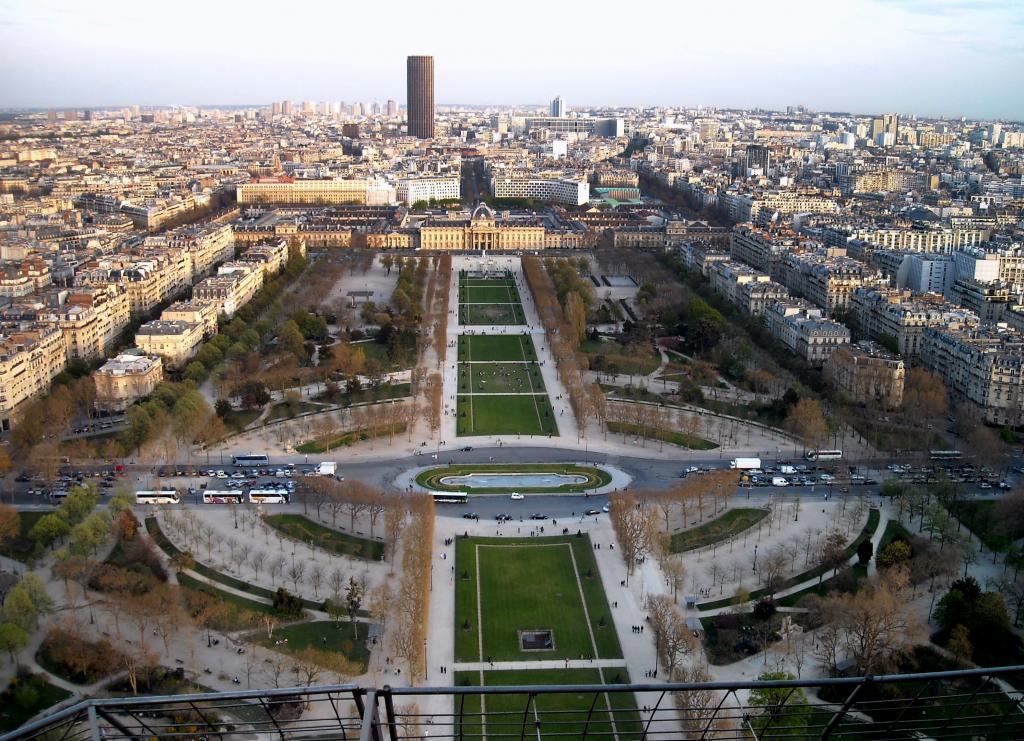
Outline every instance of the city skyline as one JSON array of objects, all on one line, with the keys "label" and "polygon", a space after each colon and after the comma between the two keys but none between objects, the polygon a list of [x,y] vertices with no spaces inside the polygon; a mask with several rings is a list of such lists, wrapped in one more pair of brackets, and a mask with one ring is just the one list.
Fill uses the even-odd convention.
[{"label": "city skyline", "polygon": [[[148,19],[119,0],[85,10],[52,2],[34,3],[6,0],[0,4],[0,44],[7,73],[0,91],[0,108],[105,107],[120,105],[235,105],[288,97],[298,100],[404,100],[406,54],[431,53],[437,60],[435,100],[441,105],[542,105],[557,91],[577,107],[650,106],[782,109],[800,103],[812,109],[874,113],[891,110],[931,117],[1024,119],[1024,102],[1006,93],[1005,81],[1024,70],[1024,11],[1019,4],[996,0],[934,2],[858,0],[838,8],[822,8],[802,1],[790,4],[783,20],[777,10],[744,3],[688,10],[684,19],[671,4],[653,8],[650,17],[671,21],[639,25],[639,31],[617,39],[615,57],[592,53],[594,41],[608,32],[600,14],[581,16],[566,8],[523,3],[514,14],[475,9],[471,17],[424,18],[401,6],[384,47],[375,33],[350,33],[339,47],[337,29],[372,28],[377,19],[368,11],[348,11],[313,3],[305,12],[319,21],[286,40],[256,44],[271,9],[255,6],[245,17],[186,1],[160,22],[163,32],[156,38]],[[518,44],[504,55],[491,55],[492,37],[478,30],[498,23]],[[535,22],[539,16],[550,29],[572,28],[572,34],[537,33]]]}]

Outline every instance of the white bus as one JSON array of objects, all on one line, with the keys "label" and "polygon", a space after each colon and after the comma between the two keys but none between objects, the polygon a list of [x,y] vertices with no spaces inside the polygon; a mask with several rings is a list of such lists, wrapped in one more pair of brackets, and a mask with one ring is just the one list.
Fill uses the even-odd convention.
[{"label": "white bus", "polygon": [[180,504],[180,496],[176,490],[157,490],[155,491],[136,491],[136,504]]},{"label": "white bus", "polygon": [[203,503],[208,504],[239,504],[243,501],[243,496],[240,492],[227,490],[207,490],[203,492],[202,499]]},{"label": "white bus", "polygon": [[467,503],[468,497],[468,492],[433,492],[433,498],[436,503],[459,503],[463,504]]},{"label": "white bus", "polygon": [[957,460],[962,458],[962,452],[958,450],[930,450],[929,455],[931,460]]},{"label": "white bus", "polygon": [[54,501],[62,501],[66,499],[69,494],[68,490],[56,490],[51,492],[49,496]]},{"label": "white bus", "polygon": [[269,459],[267,455],[263,454],[242,454],[232,456],[232,461],[234,466],[249,467],[257,467],[269,465]]},{"label": "white bus", "polygon": [[843,450],[816,450],[814,451],[807,451],[806,456],[807,460],[814,461],[820,461],[841,460],[843,455]]},{"label": "white bus", "polygon": [[289,492],[285,489],[271,488],[269,489],[253,489],[249,491],[249,501],[252,503],[258,503],[275,504],[288,503],[289,499]]}]

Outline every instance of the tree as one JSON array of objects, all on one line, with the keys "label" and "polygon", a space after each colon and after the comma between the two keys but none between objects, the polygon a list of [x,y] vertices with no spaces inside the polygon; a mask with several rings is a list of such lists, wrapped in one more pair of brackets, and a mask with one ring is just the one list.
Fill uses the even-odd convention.
[{"label": "tree", "polygon": [[633,572],[640,557],[646,554],[656,540],[658,533],[657,519],[652,508],[643,506],[633,494],[625,492],[617,492],[609,496],[609,515],[627,567],[627,579]]},{"label": "tree", "polygon": [[362,604],[365,591],[365,587],[351,576],[346,589],[345,599],[346,607],[353,630],[353,637],[358,639],[357,625],[355,621],[355,617]]},{"label": "tree", "polygon": [[970,641],[970,632],[968,628],[961,624],[957,624],[952,628],[946,647],[950,652],[963,661],[970,661],[973,653],[973,647]]},{"label": "tree", "polygon": [[938,418],[946,414],[949,407],[948,391],[940,376],[921,367],[914,367],[907,370],[904,387],[903,408],[912,414],[918,423],[933,422]]},{"label": "tree", "polygon": [[17,653],[29,643],[30,635],[24,628],[13,622],[5,622],[0,625],[0,651],[4,651],[8,652],[11,663],[15,661]]},{"label": "tree", "polygon": [[19,535],[21,522],[19,512],[11,505],[0,503],[0,547],[6,546],[10,542]]},{"label": "tree", "polygon": [[883,548],[876,561],[877,565],[881,568],[887,568],[905,563],[910,560],[912,553],[910,544],[903,540],[894,540]]},{"label": "tree", "polygon": [[868,538],[859,544],[857,550],[858,561],[860,565],[865,566],[868,564],[873,554],[873,544]]},{"label": "tree", "polygon": [[[782,729],[791,729],[795,737],[802,737],[803,732],[808,728],[812,710],[802,689],[798,687],[779,687],[777,688],[756,688],[751,690],[748,703],[751,708],[759,708],[759,713],[751,718],[750,723],[760,739],[760,732],[770,727],[772,736],[787,735]],[[765,672],[758,677],[758,681],[775,681],[796,679],[792,675],[784,672]]]},{"label": "tree", "polygon": [[803,398],[796,403],[787,416],[784,423],[784,428],[799,438],[806,448],[818,449],[826,438],[828,434],[828,426],[820,405],[815,399]]},{"label": "tree", "polygon": [[232,407],[230,401],[224,398],[220,398],[216,401],[214,409],[217,416],[223,418],[227,416],[232,411]]},{"label": "tree", "polygon": [[832,621],[840,632],[843,646],[856,664],[858,674],[864,675],[878,671],[896,651],[912,638],[916,625],[911,603],[907,598],[906,589],[908,582],[906,573],[898,569],[891,569],[877,583],[864,586],[854,594],[842,594],[829,598],[826,610],[832,617]]},{"label": "tree", "polygon": [[572,334],[570,338],[571,343],[574,350],[586,338],[586,308],[582,299],[579,293],[574,291],[567,294],[565,301],[565,313],[566,319],[572,330]]}]

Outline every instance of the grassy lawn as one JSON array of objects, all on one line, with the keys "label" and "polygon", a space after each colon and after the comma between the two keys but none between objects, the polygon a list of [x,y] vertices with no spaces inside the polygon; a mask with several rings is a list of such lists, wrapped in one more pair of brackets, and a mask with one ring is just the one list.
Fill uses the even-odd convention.
[{"label": "grassy lawn", "polygon": [[[364,672],[369,661],[370,653],[366,645],[368,623],[356,623],[357,638],[353,638],[353,627],[347,620],[337,623],[330,620],[297,624],[275,629],[272,638],[268,638],[265,631],[258,631],[247,636],[248,640],[276,651],[290,655],[308,648],[338,652],[360,667],[359,673]],[[275,641],[287,639],[287,643],[275,645]]]},{"label": "grassy lawn", "polygon": [[459,339],[458,354],[459,361],[495,362],[508,361],[536,360],[536,353],[532,339],[529,335],[487,335],[481,336],[461,335]]},{"label": "grassy lawn", "polygon": [[[385,372],[389,372],[402,369],[399,364],[393,361],[389,354],[387,345],[374,341],[373,339],[349,343],[353,349],[358,349],[362,351],[366,360],[374,359],[380,363]],[[409,367],[408,362],[404,367]]]},{"label": "grassy lawn", "polygon": [[510,304],[460,304],[459,310],[460,314],[460,324],[467,325],[520,325],[525,324],[525,316],[521,304],[517,303]]},{"label": "grassy lawn", "polygon": [[12,731],[23,725],[34,716],[42,711],[55,705],[71,696],[70,692],[51,684],[41,675],[32,675],[21,684],[30,686],[32,691],[16,693],[9,688],[0,695],[0,731]]},{"label": "grassy lawn", "polygon": [[[457,661],[543,660],[594,656],[591,629],[599,658],[621,658],[622,654],[593,554],[590,537],[563,536],[537,539],[484,538],[458,539],[456,549],[455,655]],[[554,647],[548,650],[525,651],[520,648],[519,630],[552,630]],[[481,605],[483,640],[481,649],[477,605],[478,585]],[[585,600],[589,616],[583,611]]]},{"label": "grassy lawn", "polygon": [[267,423],[280,419],[292,418],[298,415],[318,410],[323,408],[321,405],[305,401],[300,401],[293,406],[285,402],[281,402],[272,406],[264,420]]},{"label": "grassy lawn", "polygon": [[609,432],[637,436],[642,436],[647,439],[662,441],[689,449],[704,450],[716,449],[718,445],[705,439],[669,430],[657,430],[650,428],[644,429],[637,425],[610,421],[606,423]]},{"label": "grassy lawn", "polygon": [[[637,355],[618,342],[587,339],[579,346],[579,353],[586,356],[591,370],[614,374],[639,375],[648,375],[658,368],[661,362],[660,355],[653,346],[648,346],[646,355]],[[594,361],[600,356],[600,360]]]},{"label": "grassy lawn", "polygon": [[475,285],[471,286],[461,285],[459,291],[459,302],[473,304],[480,303],[519,303],[520,299],[516,288],[512,284],[506,285]]},{"label": "grassy lawn", "polygon": [[518,434],[531,435],[558,435],[557,425],[547,394],[522,394],[518,395],[458,395],[458,435]]},{"label": "grassy lawn", "polygon": [[406,428],[405,423],[400,423],[392,427],[378,427],[353,431],[305,442],[295,447],[296,452],[307,454],[319,454],[374,438],[387,437],[404,433]]},{"label": "grassy lawn", "polygon": [[251,628],[256,617],[261,614],[277,614],[272,605],[256,602],[216,588],[208,583],[203,582],[183,573],[178,576],[178,581],[184,593],[186,603],[191,605],[194,599],[189,596],[198,593],[204,593],[227,605],[229,609],[225,615],[214,625],[214,629],[231,631]]},{"label": "grassy lawn", "polygon": [[739,508],[730,510],[721,516],[698,526],[672,535],[670,549],[674,553],[684,552],[725,540],[753,526],[769,514],[768,510],[756,508]]},{"label": "grassy lawn", "polygon": [[385,549],[384,543],[343,533],[321,525],[301,515],[293,514],[277,514],[264,517],[264,522],[275,529],[295,539],[306,543],[313,542],[321,549],[337,554],[373,560],[382,560]]},{"label": "grassy lawn", "polygon": [[401,383],[397,384],[383,384],[375,388],[367,388],[352,392],[342,392],[330,398],[322,393],[316,399],[337,405],[348,406],[360,403],[381,401],[408,397],[411,393],[411,387],[409,383]]},{"label": "grassy lawn", "polygon": [[[268,599],[272,599],[275,591],[249,583],[215,570],[196,560],[193,566],[192,570],[207,578],[234,589]],[[170,556],[173,556],[181,551],[162,532],[155,517],[147,517],[145,523],[147,532],[161,549]],[[323,603],[303,598],[303,607],[318,610],[322,609]]]},{"label": "grassy lawn", "polygon": [[894,540],[900,539],[910,543],[914,536],[901,524],[894,520],[889,520],[879,542],[878,553],[882,552],[886,546]]},{"label": "grassy lawn", "polygon": [[841,570],[837,576],[803,590],[791,594],[776,600],[776,605],[789,607],[796,606],[806,596],[813,594],[824,597],[831,593],[840,591],[850,593],[855,592],[863,580],[867,578],[867,567],[858,564],[847,569]]},{"label": "grassy lawn", "polygon": [[[516,487],[515,491],[523,493],[548,493],[552,492],[577,493],[605,486],[611,482],[611,475],[601,469],[573,464],[459,464],[429,469],[418,474],[415,483],[424,488],[440,491],[462,491],[467,487],[443,484],[441,479],[452,476],[493,473],[501,474],[520,473],[554,473],[568,475],[586,476],[588,481],[577,484],[566,484],[556,488],[542,488]],[[487,493],[506,494],[513,490],[512,488],[472,488],[473,493]]]},{"label": "grassy lawn", "polygon": [[520,394],[543,393],[545,389],[539,366],[536,362],[526,363],[480,363],[460,363],[459,370],[458,389],[459,393],[487,394],[508,393]]},{"label": "grassy lawn", "polygon": [[29,538],[28,534],[35,525],[44,515],[49,514],[55,510],[45,510],[41,511],[19,511],[19,533],[9,542],[0,547],[0,555],[8,557],[23,562],[28,562],[35,553],[35,542]]},{"label": "grassy lawn", "polygon": [[[878,509],[870,508],[867,522],[860,533],[844,551],[845,558],[852,558],[860,543],[871,538],[876,530],[880,522],[880,513]],[[777,587],[776,592],[783,590],[810,579],[819,577],[833,570],[827,566],[818,566],[795,575],[784,581]],[[708,602],[700,603],[696,606],[700,610],[708,610],[728,606],[734,603],[734,599],[730,597]],[[768,589],[761,588],[750,592],[749,596],[751,600],[756,600],[763,596],[768,595]]]},{"label": "grassy lawn", "polygon": [[[533,711],[535,706],[544,738],[582,738],[586,729],[586,739],[624,740],[639,738],[644,730],[633,693],[601,693],[596,702],[593,694],[572,692],[537,696],[529,712],[525,713],[529,699],[528,695],[516,694],[489,695],[484,699],[486,731],[489,738],[519,738],[524,732],[523,722],[526,717],[525,736],[530,739],[538,734]],[[602,685],[601,674],[595,669],[489,671],[482,673],[485,686],[587,684]],[[463,727],[454,732],[459,738],[480,739],[483,731],[480,721],[481,695],[468,695],[462,708],[467,718]],[[630,682],[626,669],[604,669],[604,685]],[[480,672],[457,672],[454,683],[459,686],[480,686]],[[587,718],[593,705],[594,711],[588,727]],[[612,719],[618,736],[613,735]]]},{"label": "grassy lawn", "polygon": [[951,503],[948,508],[952,514],[964,523],[991,551],[1003,551],[1014,541],[1024,536],[1024,532],[1008,530],[1002,521],[997,518],[995,511],[995,500],[977,501],[960,500]]},{"label": "grassy lawn", "polygon": [[227,429],[237,432],[241,431],[261,415],[262,409],[249,409],[235,410],[233,409],[222,419]]}]

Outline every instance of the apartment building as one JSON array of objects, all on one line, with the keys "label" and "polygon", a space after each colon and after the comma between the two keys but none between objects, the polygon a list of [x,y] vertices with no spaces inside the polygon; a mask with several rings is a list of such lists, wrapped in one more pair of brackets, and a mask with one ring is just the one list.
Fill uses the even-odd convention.
[{"label": "apartment building", "polygon": [[192,280],[204,277],[210,273],[216,264],[231,259],[234,255],[235,243],[233,230],[229,223],[204,227],[194,227],[178,230],[168,238],[167,243],[170,248],[187,251],[191,254]]},{"label": "apartment building", "polygon": [[769,304],[774,302],[789,299],[789,292],[785,287],[771,280],[769,276],[737,261],[727,260],[714,262],[708,266],[708,274],[712,289],[749,315],[756,316],[763,315]]},{"label": "apartment building", "polygon": [[779,266],[784,256],[801,248],[801,244],[796,234],[790,230],[771,231],[748,224],[741,224],[734,227],[731,233],[729,249],[732,257],[766,273],[777,281],[779,276]]},{"label": "apartment building", "polygon": [[96,390],[95,407],[98,411],[107,413],[123,411],[137,400],[147,397],[163,379],[162,362],[160,356],[124,353],[111,359],[92,374]]},{"label": "apartment building", "polygon": [[62,332],[55,325],[30,322],[0,323],[0,431],[10,430],[23,413],[28,402],[48,389],[53,378],[64,369],[67,361],[67,352]]},{"label": "apartment building", "polygon": [[909,251],[951,253],[964,247],[977,246],[988,240],[991,232],[986,229],[972,229],[941,227],[921,227],[919,228],[857,228],[844,232],[848,239],[861,240],[882,249]]},{"label": "apartment building", "polygon": [[395,183],[398,202],[410,205],[420,201],[461,199],[461,178],[457,176],[449,177],[433,177],[407,178],[399,180]]},{"label": "apartment building", "polygon": [[[252,245],[238,258],[239,262],[258,264],[262,268],[264,282],[268,278],[280,273],[286,265],[289,257],[289,246],[287,240],[283,239],[268,240]],[[301,251],[303,257],[305,254],[304,244]]]},{"label": "apartment building", "polygon": [[585,178],[568,177],[554,178],[500,175],[490,176],[490,187],[492,195],[496,198],[527,199],[576,205],[584,205],[590,201],[589,184]]},{"label": "apartment building", "polygon": [[229,319],[233,317],[237,311],[249,301],[263,285],[263,271],[260,265],[254,263],[230,262],[221,267],[216,275],[199,282],[193,288],[192,302],[210,303],[216,305],[219,316]]},{"label": "apartment building", "polygon": [[864,335],[890,343],[897,348],[901,356],[909,360],[917,358],[921,352],[921,338],[928,327],[972,328],[978,326],[980,320],[973,312],[958,307],[937,294],[917,295],[905,290],[876,287],[862,287],[855,290],[851,296],[850,309]]},{"label": "apartment building", "polygon": [[924,331],[921,358],[924,366],[941,376],[955,399],[972,404],[980,411],[984,420],[990,424],[1018,426],[1024,421],[1024,335],[1006,327],[959,330],[933,326]]},{"label": "apartment building", "polygon": [[135,345],[147,355],[159,355],[167,367],[173,369],[182,369],[196,353],[204,337],[204,324],[173,320],[171,321],[161,319],[145,323],[137,331],[135,337]]},{"label": "apartment building", "polygon": [[771,334],[793,352],[813,367],[821,367],[829,357],[841,347],[849,344],[851,338],[850,331],[845,325],[823,317],[822,310],[801,299],[787,299],[773,302],[768,306],[763,315],[766,326]]},{"label": "apartment building", "polygon": [[218,303],[211,301],[205,301],[191,300],[189,301],[180,301],[173,303],[161,312],[160,319],[167,321],[179,321],[189,323],[197,323],[203,325],[204,338],[208,338],[218,332]]},{"label": "apartment building", "polygon": [[14,298],[28,295],[52,283],[52,278],[49,266],[45,261],[37,257],[29,257],[19,261],[0,263],[0,297]]},{"label": "apartment building", "polygon": [[838,308],[845,309],[849,305],[851,295],[856,288],[867,285],[880,285],[886,283],[878,274],[860,261],[846,257],[844,250],[833,248],[786,254],[779,265],[780,282],[794,292],[806,298],[829,313]]},{"label": "apartment building", "polygon": [[546,129],[553,133],[582,134],[604,137],[624,137],[625,129],[624,119],[620,118],[564,117],[552,117],[531,117],[524,120],[527,133],[542,129]]},{"label": "apartment building", "polygon": [[713,265],[720,262],[732,261],[732,257],[729,252],[724,251],[719,247],[709,243],[695,242],[687,242],[677,246],[676,251],[683,264],[690,270],[699,272],[706,277],[710,277],[710,270]]},{"label": "apartment building", "polygon": [[902,359],[874,342],[862,341],[838,349],[823,365],[824,375],[831,385],[855,402],[894,410],[902,405],[906,367]]},{"label": "apartment building", "polygon": [[983,323],[994,323],[1002,321],[1004,315],[1010,307],[1021,303],[1022,297],[1020,290],[999,281],[991,282],[972,279],[957,279],[948,293],[953,301],[976,314]]},{"label": "apartment building", "polygon": [[370,181],[363,179],[335,179],[331,180],[309,179],[279,179],[271,181],[259,181],[238,185],[236,190],[237,202],[241,205],[263,204],[316,205],[367,204]]}]

